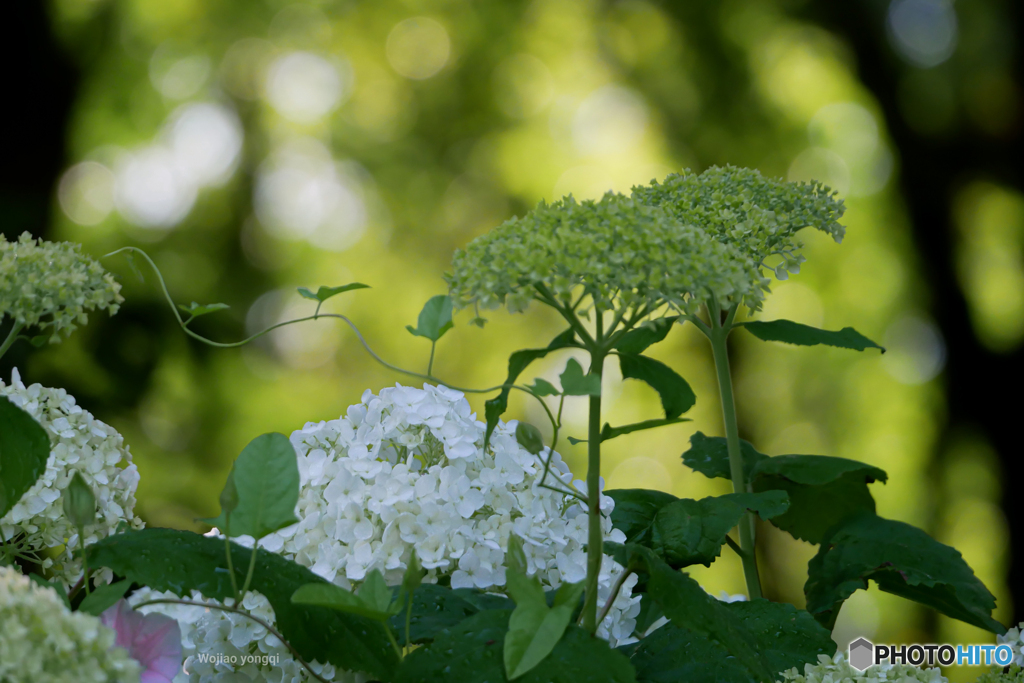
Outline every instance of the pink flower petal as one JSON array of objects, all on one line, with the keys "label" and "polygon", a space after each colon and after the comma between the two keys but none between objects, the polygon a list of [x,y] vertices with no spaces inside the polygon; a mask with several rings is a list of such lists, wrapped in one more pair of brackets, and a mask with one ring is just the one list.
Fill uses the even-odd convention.
[{"label": "pink flower petal", "polygon": [[182,659],[182,650],[180,629],[176,621],[168,616],[157,614],[145,614],[133,610],[126,600],[122,599],[101,615],[101,621],[117,633],[116,644],[128,650],[130,656],[141,664],[143,670],[139,683],[170,683],[180,670]]}]

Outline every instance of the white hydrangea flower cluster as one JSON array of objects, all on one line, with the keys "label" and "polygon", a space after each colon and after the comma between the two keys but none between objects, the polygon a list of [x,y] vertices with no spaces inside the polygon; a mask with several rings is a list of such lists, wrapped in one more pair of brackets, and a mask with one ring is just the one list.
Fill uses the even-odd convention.
[{"label": "white hydrangea flower cluster", "polygon": [[103,625],[98,618],[81,612],[70,612],[54,591],[36,584],[13,568],[0,566],[0,681],[7,683],[139,683],[140,667],[124,648],[114,647],[116,635],[113,630]]},{"label": "white hydrangea flower cluster", "polygon": [[819,655],[817,664],[805,664],[803,674],[795,667],[780,674],[782,682],[808,683],[948,683],[948,679],[943,676],[938,668],[923,669],[912,665],[901,664],[895,665],[889,663],[873,665],[863,672],[853,668],[846,660],[843,652],[838,652],[832,657]]},{"label": "white hydrangea flower cluster", "polygon": [[[315,680],[291,655],[283,643],[255,621],[239,614],[195,606],[171,604],[158,604],[139,608],[142,613],[158,612],[178,620],[181,629],[184,663],[173,683],[223,682],[306,683]],[[274,622],[274,611],[266,597],[251,590],[243,599],[241,607],[270,624]],[[364,683],[356,674],[338,674],[333,666],[313,661],[309,664],[323,678],[340,683]],[[175,594],[143,588],[132,594],[128,600],[133,606],[154,599],[178,598]],[[210,605],[218,603],[193,590],[188,599]]]},{"label": "white hydrangea flower cluster", "polygon": [[1021,622],[1018,626],[1008,629],[1005,634],[997,637],[997,644],[1008,644],[1012,647],[1014,654],[1013,664],[1024,667],[1024,622]]},{"label": "white hydrangea flower cluster", "polygon": [[[62,389],[46,388],[37,383],[26,387],[15,368],[9,386],[0,381],[0,394],[31,415],[44,429],[50,438],[51,450],[44,474],[0,521],[0,531],[19,551],[39,558],[43,567],[53,571],[55,578],[70,586],[81,577],[81,562],[72,558],[73,551],[81,546],[78,532],[64,514],[61,496],[75,472],[79,472],[96,496],[98,511],[96,522],[87,528],[86,545],[114,533],[123,522],[133,529],[142,528],[142,522],[134,513],[139,474],[121,434],[77,405],[75,399]],[[56,557],[42,557],[41,550],[61,548]],[[97,580],[110,580],[110,570],[102,570],[96,574]]]},{"label": "white hydrangea flower cluster", "polygon": [[[485,451],[483,447],[485,425],[476,419],[462,393],[425,384],[423,390],[397,385],[375,395],[369,391],[338,420],[308,424],[290,436],[298,457],[301,485],[296,524],[260,540],[260,547],[281,554],[349,590],[375,568],[392,584],[399,583],[414,549],[428,575],[426,581],[450,581],[451,586],[502,592],[505,584],[505,552],[512,533],[522,538],[530,572],[550,588],[586,579],[587,511],[574,497],[540,486],[545,464],[520,446],[515,437],[516,422],[498,424]],[[199,616],[196,610],[176,616],[189,636],[185,651],[211,654],[230,651],[231,615],[215,610]],[[630,640],[640,608],[640,597],[631,594],[637,579],[633,574],[625,582],[597,633],[614,644]],[[600,576],[599,605],[605,605],[623,568],[606,555]],[[573,482],[567,466],[555,452],[546,483],[587,491],[584,482]],[[251,680],[306,683],[305,670],[281,668]],[[624,542],[624,535],[611,527],[612,498],[601,495],[602,524],[607,541]],[[271,649],[266,634],[251,634],[260,652]],[[192,683],[213,683],[222,679],[203,673],[188,678]],[[252,538],[241,537],[238,542],[251,546]],[[152,607],[170,615],[163,605]]]}]

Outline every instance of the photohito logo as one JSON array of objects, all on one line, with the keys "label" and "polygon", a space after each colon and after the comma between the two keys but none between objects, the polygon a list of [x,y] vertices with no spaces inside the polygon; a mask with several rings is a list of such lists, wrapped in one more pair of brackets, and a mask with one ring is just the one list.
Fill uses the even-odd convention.
[{"label": "photohito logo", "polygon": [[863,637],[849,643],[848,660],[852,668],[862,671],[875,664],[885,663],[935,666],[936,665],[948,666],[953,664],[978,666],[982,665],[1006,667],[1013,661],[1014,653],[1010,644],[990,645],[914,644],[908,645],[875,645]]}]

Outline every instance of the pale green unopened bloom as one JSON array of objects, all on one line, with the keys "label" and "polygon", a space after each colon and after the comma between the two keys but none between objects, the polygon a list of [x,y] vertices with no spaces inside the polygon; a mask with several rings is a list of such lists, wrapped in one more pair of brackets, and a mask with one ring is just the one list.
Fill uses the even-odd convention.
[{"label": "pale green unopened bloom", "polygon": [[510,219],[455,254],[452,273],[446,276],[455,305],[489,309],[504,305],[512,312],[522,311],[541,289],[565,303],[580,286],[599,309],[646,307],[649,312],[665,305],[689,313],[712,295],[722,301],[754,298],[764,283],[756,262],[731,246],[716,240],[700,226],[682,223],[658,207],[646,205],[623,196],[610,193],[598,201],[577,202],[571,196],[549,205],[542,203],[523,217]]},{"label": "pale green unopened bloom", "polygon": [[784,683],[948,683],[948,679],[943,676],[938,668],[923,669],[915,666],[899,664],[882,664],[874,665],[861,672],[855,669],[846,661],[842,651],[833,656],[819,655],[817,664],[805,664],[802,673],[797,667],[779,674]]},{"label": "pale green unopened bloom", "polygon": [[82,612],[71,612],[52,589],[39,586],[11,567],[0,567],[0,681],[7,683],[139,683],[140,665],[122,648],[114,646],[116,635],[113,630],[103,625],[98,618]]},{"label": "pale green unopened bloom", "polygon": [[94,310],[106,310],[112,315],[116,313],[123,299],[120,294],[120,285],[97,261],[82,253],[79,245],[65,242],[57,243],[33,239],[27,232],[15,242],[9,242],[0,234],[0,318],[9,315],[20,328],[38,327],[49,336],[49,342],[58,342],[61,335],[67,337],[79,326],[88,321],[87,312]]},{"label": "pale green unopened bloom", "polygon": [[795,238],[796,232],[809,226],[827,233],[837,242],[841,242],[846,229],[838,223],[844,212],[843,202],[835,197],[835,192],[818,182],[799,183],[767,178],[756,170],[728,166],[710,168],[699,175],[687,170],[680,174],[672,174],[662,182],[633,188],[633,198],[640,202],[660,207],[682,223],[699,226],[712,234],[716,240],[733,246],[748,258],[762,264],[772,256],[781,257],[781,261],[774,269],[779,280],[786,280],[789,273],[798,273],[800,264],[805,259],[798,253],[801,245]]}]

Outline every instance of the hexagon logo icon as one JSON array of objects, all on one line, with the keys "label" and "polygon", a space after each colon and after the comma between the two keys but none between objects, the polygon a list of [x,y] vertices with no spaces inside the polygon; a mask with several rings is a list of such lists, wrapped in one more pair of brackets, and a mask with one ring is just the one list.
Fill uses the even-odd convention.
[{"label": "hexagon logo icon", "polygon": [[860,671],[864,671],[874,663],[874,647],[872,643],[862,637],[857,639],[849,644],[848,657],[849,664],[854,668]]}]

